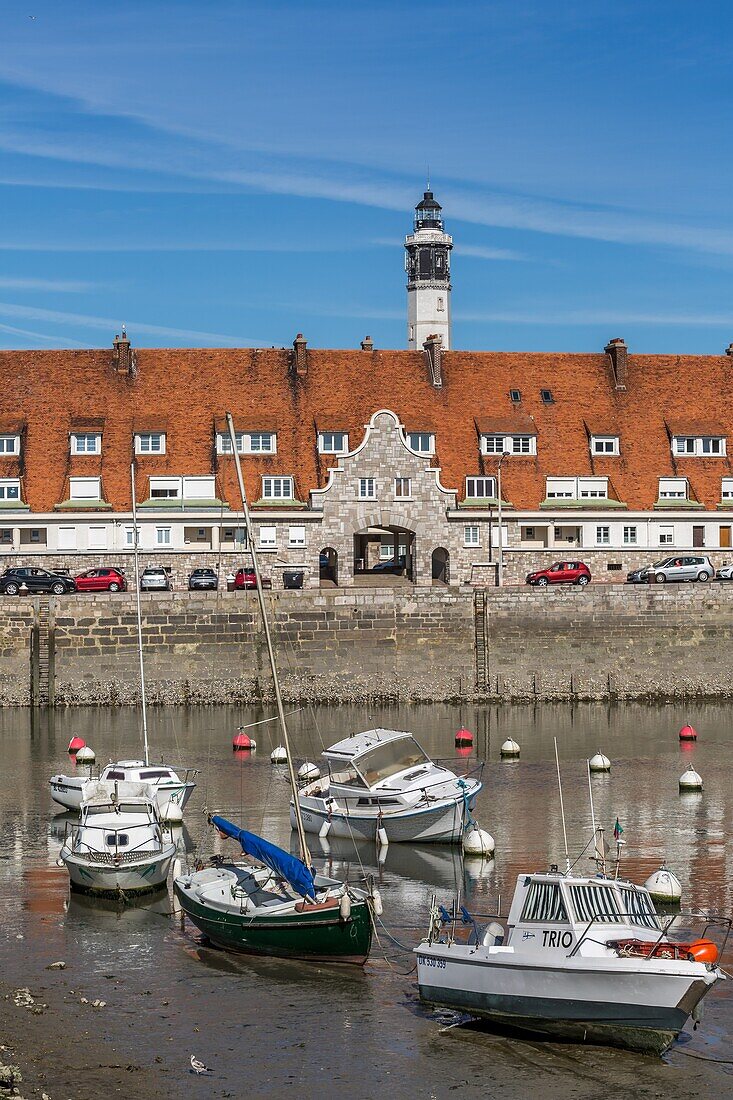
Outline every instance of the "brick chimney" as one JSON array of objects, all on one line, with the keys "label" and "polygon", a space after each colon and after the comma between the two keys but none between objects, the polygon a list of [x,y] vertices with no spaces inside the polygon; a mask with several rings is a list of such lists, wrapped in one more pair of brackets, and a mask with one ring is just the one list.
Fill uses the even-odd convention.
[{"label": "brick chimney", "polygon": [[443,351],[442,336],[434,334],[429,336],[423,344],[426,362],[432,385],[437,388],[442,386],[442,355]]},{"label": "brick chimney", "polygon": [[628,350],[624,340],[620,338],[616,338],[609,341],[608,345],[604,349],[610,359],[615,381],[615,389],[618,391],[625,391],[627,387],[627,354]]},{"label": "brick chimney", "polygon": [[307,376],[307,342],[302,333],[298,333],[293,343],[293,350],[292,365],[298,378],[305,379]]},{"label": "brick chimney", "polygon": [[725,350],[725,355],[731,357],[733,357],[733,343],[732,343],[728,345],[728,346]]},{"label": "brick chimney", "polygon": [[371,336],[367,335],[365,339],[361,341],[361,350],[369,352],[373,351],[374,345]]},{"label": "brick chimney", "polygon": [[125,327],[123,324],[121,335],[115,335],[113,343],[113,367],[118,374],[132,375],[134,367],[134,355],[132,351],[130,342],[127,336]]}]

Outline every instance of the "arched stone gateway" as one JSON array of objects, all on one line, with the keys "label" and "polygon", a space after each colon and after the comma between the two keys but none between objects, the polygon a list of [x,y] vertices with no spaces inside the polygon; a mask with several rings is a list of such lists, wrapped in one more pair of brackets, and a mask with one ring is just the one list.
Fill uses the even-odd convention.
[{"label": "arched stone gateway", "polygon": [[354,557],[354,578],[367,576],[382,577],[392,576],[404,578],[409,581],[414,581],[415,543],[415,532],[394,522],[387,516],[387,522],[374,520],[355,532],[353,537]]},{"label": "arched stone gateway", "polygon": [[319,580],[321,585],[325,587],[338,585],[338,553],[333,547],[325,547],[319,553]]},{"label": "arched stone gateway", "polygon": [[432,554],[432,569],[431,573],[433,583],[449,584],[450,580],[449,567],[449,551],[443,547],[437,547]]}]

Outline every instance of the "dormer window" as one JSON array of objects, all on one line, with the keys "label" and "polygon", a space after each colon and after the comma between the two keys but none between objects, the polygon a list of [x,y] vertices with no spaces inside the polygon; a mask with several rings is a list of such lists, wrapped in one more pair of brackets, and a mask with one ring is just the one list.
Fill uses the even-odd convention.
[{"label": "dormer window", "polygon": [[608,479],[601,477],[547,477],[546,482],[546,499],[590,500],[595,499],[608,500]]},{"label": "dormer window", "polygon": [[689,436],[675,435],[672,440],[672,453],[678,456],[722,457],[726,455],[726,438],[722,436]]},{"label": "dormer window", "polygon": [[620,448],[619,437],[614,435],[605,436],[591,435],[590,446],[591,454],[600,456],[605,455],[619,456],[620,452]]},{"label": "dormer window", "polygon": [[536,455],[536,437],[532,435],[515,435],[485,434],[481,437],[481,452],[488,455],[500,455],[504,453],[515,455]]},{"label": "dormer window", "polygon": [[92,500],[98,501],[101,500],[101,478],[71,477],[69,480],[69,495],[71,500],[87,501]]},{"label": "dormer window", "polygon": [[688,483],[687,478],[659,478],[659,500],[688,500]]},{"label": "dormer window", "polygon": [[294,482],[292,477],[288,476],[280,476],[276,477],[262,477],[262,498],[268,500],[294,500]]},{"label": "dormer window", "polygon": [[407,435],[407,439],[409,447],[420,454],[431,455],[435,453],[435,437],[433,433],[425,432],[414,432]]},{"label": "dormer window", "polygon": [[158,455],[166,454],[166,434],[163,432],[141,432],[135,434],[135,453],[139,455],[145,455],[149,454]]},{"label": "dormer window", "polygon": [[71,455],[96,455],[101,454],[102,444],[102,437],[101,432],[79,432],[71,434]]},{"label": "dormer window", "polygon": [[733,478],[722,478],[721,499],[724,501],[729,501],[733,502]]},{"label": "dormer window", "polygon": [[319,453],[326,454],[344,454],[348,452],[348,434],[344,432],[327,432],[319,432],[318,439],[318,447]]},{"label": "dormer window", "polygon": [[466,499],[491,500],[496,498],[496,479],[492,477],[475,476],[466,478],[466,489],[465,493]]},{"label": "dormer window", "polygon": [[[235,433],[237,453],[241,455],[273,454],[277,453],[275,432],[265,431],[239,432]],[[217,453],[221,455],[228,455],[232,454],[231,438],[228,432],[217,432]]]},{"label": "dormer window", "polygon": [[0,455],[19,455],[20,451],[20,435],[16,434],[7,434],[5,435],[0,435]]},{"label": "dormer window", "polygon": [[20,479],[0,479],[0,502],[7,503],[20,501]]}]

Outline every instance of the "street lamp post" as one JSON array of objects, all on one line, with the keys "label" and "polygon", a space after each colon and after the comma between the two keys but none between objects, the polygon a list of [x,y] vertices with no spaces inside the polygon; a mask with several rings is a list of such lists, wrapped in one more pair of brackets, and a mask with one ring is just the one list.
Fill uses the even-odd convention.
[{"label": "street lamp post", "polygon": [[503,451],[501,455],[498,465],[497,487],[498,499],[498,542],[497,546],[498,554],[498,568],[497,579],[498,587],[503,587],[503,541],[502,518],[502,494],[501,471],[503,460],[509,456],[510,452]]}]

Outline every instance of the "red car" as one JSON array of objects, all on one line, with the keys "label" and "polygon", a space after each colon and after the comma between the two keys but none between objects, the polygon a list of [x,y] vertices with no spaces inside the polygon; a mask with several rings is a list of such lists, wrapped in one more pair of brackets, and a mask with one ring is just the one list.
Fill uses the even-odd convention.
[{"label": "red car", "polygon": [[256,575],[253,568],[240,568],[235,575],[234,586],[235,590],[250,589],[256,589]]},{"label": "red car", "polygon": [[554,563],[548,568],[528,573],[526,577],[526,583],[535,586],[546,586],[550,584],[567,583],[584,586],[591,582],[591,572],[585,563],[577,561],[561,561]]},{"label": "red car", "polygon": [[114,592],[127,590],[127,583],[124,573],[119,569],[112,567],[102,567],[88,570],[78,575],[75,579],[78,592],[85,592],[107,591]]}]

